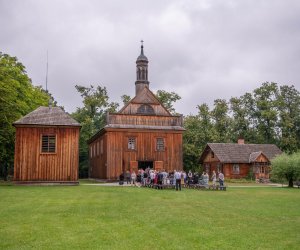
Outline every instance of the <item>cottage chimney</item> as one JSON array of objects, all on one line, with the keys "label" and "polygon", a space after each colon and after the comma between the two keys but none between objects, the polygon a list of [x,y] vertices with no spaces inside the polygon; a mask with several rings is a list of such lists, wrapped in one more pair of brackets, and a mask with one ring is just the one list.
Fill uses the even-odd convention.
[{"label": "cottage chimney", "polygon": [[245,140],[243,138],[239,138],[237,143],[240,144],[245,144]]}]

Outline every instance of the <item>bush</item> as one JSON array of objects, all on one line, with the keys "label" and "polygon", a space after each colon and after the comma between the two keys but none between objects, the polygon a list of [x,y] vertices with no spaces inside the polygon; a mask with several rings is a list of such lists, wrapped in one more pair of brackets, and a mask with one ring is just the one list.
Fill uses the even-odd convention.
[{"label": "bush", "polygon": [[289,187],[293,187],[293,182],[297,180],[300,176],[300,153],[295,153],[290,155],[283,153],[272,160],[272,169],[271,173],[274,179],[275,178],[281,179],[285,179],[288,181],[288,185]]}]

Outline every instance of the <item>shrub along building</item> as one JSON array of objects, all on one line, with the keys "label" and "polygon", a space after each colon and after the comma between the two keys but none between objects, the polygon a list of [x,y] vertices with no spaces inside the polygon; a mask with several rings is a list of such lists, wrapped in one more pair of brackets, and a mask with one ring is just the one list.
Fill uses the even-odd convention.
[{"label": "shrub along building", "polygon": [[184,130],[182,126],[182,115],[172,115],[159,101],[153,93],[149,90],[148,71],[148,58],[143,54],[143,44],[141,47],[141,53],[136,62],[136,75],[137,79],[135,85],[136,94],[118,113],[108,113],[106,119],[106,125],[88,141],[89,147],[90,177],[94,178],[109,179],[117,179],[121,173],[127,170],[131,171],[149,167],[159,170],[164,169],[167,171],[182,170],[183,166],[182,159],[182,134]]},{"label": "shrub along building", "polygon": [[14,181],[17,183],[39,183],[43,182],[62,183],[67,183],[74,184],[78,183],[79,139],[80,124],[72,118],[59,107],[39,107],[13,124],[16,128],[15,156],[14,159]]},{"label": "shrub along building", "polygon": [[200,158],[200,162],[203,166],[205,171],[211,174],[214,169],[217,172],[223,172],[226,178],[243,178],[252,175],[255,179],[262,178],[269,179],[270,177],[271,160],[278,155],[282,153],[280,149],[276,145],[272,144],[245,144],[243,139],[239,139],[237,143],[208,143],[202,153]]}]

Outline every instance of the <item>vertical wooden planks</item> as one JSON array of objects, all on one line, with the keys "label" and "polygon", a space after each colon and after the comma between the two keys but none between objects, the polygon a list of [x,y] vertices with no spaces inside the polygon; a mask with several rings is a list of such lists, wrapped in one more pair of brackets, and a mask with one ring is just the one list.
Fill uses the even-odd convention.
[{"label": "vertical wooden planks", "polygon": [[[15,147],[14,180],[17,181],[78,181],[78,175],[79,145],[79,127],[61,127],[57,126],[55,127],[16,127],[16,143]],[[41,153],[41,134],[56,134],[56,153]]]}]

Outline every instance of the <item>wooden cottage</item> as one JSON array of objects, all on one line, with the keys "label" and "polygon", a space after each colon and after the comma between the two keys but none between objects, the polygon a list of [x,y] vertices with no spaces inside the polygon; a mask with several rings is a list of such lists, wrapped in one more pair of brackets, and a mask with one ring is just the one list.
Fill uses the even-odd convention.
[{"label": "wooden cottage", "polygon": [[261,178],[268,179],[270,178],[270,172],[271,164],[270,162],[273,158],[282,153],[280,149],[276,145],[272,144],[245,144],[244,140],[240,139],[237,143],[208,143],[205,148],[200,157],[200,162],[203,166],[205,171],[207,171],[210,176],[213,170],[217,172],[223,172],[226,178],[242,178],[246,177],[253,172],[253,177],[257,179]]},{"label": "wooden cottage", "polygon": [[79,140],[80,124],[66,113],[59,107],[40,107],[35,110],[14,123],[16,130],[15,152],[14,163],[14,181],[17,183],[42,183],[46,182],[57,183],[65,183],[74,184],[78,183]]},{"label": "wooden cottage", "polygon": [[127,170],[131,171],[149,167],[154,169],[170,171],[177,170],[182,170],[183,166],[182,153],[182,143],[183,123],[181,115],[173,115],[161,104],[153,93],[149,90],[148,71],[148,58],[143,54],[143,44],[141,47],[141,53],[136,62],[136,67],[137,79],[135,83],[136,93],[135,97],[117,113],[113,113],[107,114],[105,126],[89,140],[89,160],[90,164],[89,169],[90,177],[94,178],[109,179],[117,179],[121,173]]}]

